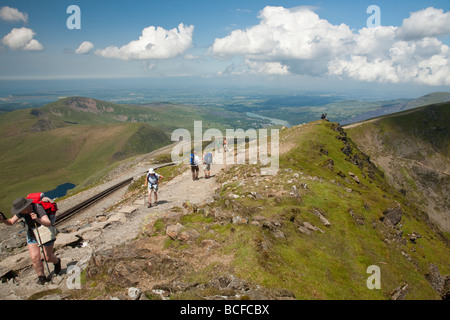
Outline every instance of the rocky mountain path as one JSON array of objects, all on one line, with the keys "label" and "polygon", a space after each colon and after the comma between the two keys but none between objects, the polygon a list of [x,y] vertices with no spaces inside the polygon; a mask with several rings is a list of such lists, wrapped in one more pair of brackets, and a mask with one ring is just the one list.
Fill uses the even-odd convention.
[{"label": "rocky mountain path", "polygon": [[[200,165],[199,179],[193,182],[190,168],[169,181],[163,181],[160,186],[158,194],[158,206],[147,207],[148,199],[147,192],[143,186],[139,188],[139,193],[133,197],[127,198],[125,190],[118,191],[90,208],[80,216],[59,227],[60,231],[55,244],[55,254],[62,259],[62,271],[59,276],[53,275],[53,264],[49,264],[52,280],[43,286],[36,284],[37,277],[31,263],[28,251],[25,246],[20,253],[4,259],[0,262],[0,273],[4,282],[0,284],[0,300],[10,300],[35,298],[50,299],[59,299],[71,290],[76,289],[77,278],[87,265],[94,253],[105,251],[130,242],[140,234],[146,222],[157,219],[174,207],[182,207],[183,203],[198,204],[211,201],[218,184],[215,177],[225,165],[213,164],[211,168],[211,179],[205,179],[203,171],[203,165]],[[121,173],[120,176],[134,175],[135,179],[141,177],[151,165],[140,163],[134,166],[133,170]]]},{"label": "rocky mountain path", "polygon": [[[218,186],[216,181],[215,176],[225,165],[211,165],[211,179],[205,179],[202,171],[202,167],[200,164],[199,180],[193,181],[191,171],[188,170],[171,180],[161,184],[158,193],[158,205],[147,208],[148,200],[147,192],[142,187],[142,192],[134,201],[132,205],[126,206],[119,210],[119,214],[123,212],[128,221],[112,232],[105,233],[101,240],[99,239],[94,242],[99,244],[98,250],[104,250],[116,245],[129,241],[135,238],[142,229],[143,219],[157,219],[157,217],[174,207],[182,207],[183,203],[199,204],[206,202],[211,201],[215,190]],[[155,198],[152,197],[152,203]]]}]

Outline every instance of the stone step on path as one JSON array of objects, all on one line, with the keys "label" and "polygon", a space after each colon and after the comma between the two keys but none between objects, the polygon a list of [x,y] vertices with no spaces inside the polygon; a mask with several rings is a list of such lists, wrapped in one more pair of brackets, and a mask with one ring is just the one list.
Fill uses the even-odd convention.
[{"label": "stone step on path", "polygon": [[119,212],[126,214],[131,214],[137,210],[139,208],[136,206],[127,206],[118,210],[120,211]]}]

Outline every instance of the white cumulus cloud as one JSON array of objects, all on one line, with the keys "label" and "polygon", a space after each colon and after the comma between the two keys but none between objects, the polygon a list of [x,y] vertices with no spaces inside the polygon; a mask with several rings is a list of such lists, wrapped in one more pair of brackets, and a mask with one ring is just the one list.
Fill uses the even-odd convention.
[{"label": "white cumulus cloud", "polygon": [[289,73],[288,67],[284,65],[279,62],[262,62],[247,60],[246,62],[247,64],[250,68],[258,73],[262,73],[270,75],[285,75]]},{"label": "white cumulus cloud", "polygon": [[75,52],[77,54],[86,54],[90,52],[93,49],[94,45],[94,44],[88,41],[84,41],[77,49]]},{"label": "white cumulus cloud", "polygon": [[110,46],[104,49],[95,50],[96,55],[107,58],[114,58],[124,60],[137,60],[160,59],[170,59],[183,53],[192,46],[192,41],[194,26],[185,26],[181,23],[178,27],[170,30],[165,30],[164,28],[151,26],[144,29],[138,40],[135,40],[121,47],[114,46]]},{"label": "white cumulus cloud", "polygon": [[0,19],[1,19],[8,22],[22,22],[27,23],[28,21],[28,14],[26,13],[20,12],[18,9],[9,7],[10,6],[5,6],[0,9]]},{"label": "white cumulus cloud", "polygon": [[410,82],[431,85],[450,85],[450,57],[449,48],[436,37],[450,34],[450,13],[432,7],[416,12],[411,13],[409,18],[405,19],[401,27],[383,26],[375,28],[366,28],[356,31],[344,24],[335,25],[321,18],[311,8],[303,7],[291,9],[267,6],[260,13],[260,23],[244,30],[235,30],[224,38],[216,39],[208,52],[215,58],[226,59],[236,56],[242,56],[246,66],[254,72],[275,75],[298,74],[302,75],[346,77],[362,81],[391,83]]},{"label": "white cumulus cloud", "polygon": [[35,34],[34,30],[27,28],[24,27],[20,28],[15,28],[8,34],[2,39],[2,43],[7,46],[13,50],[37,51],[43,50],[43,45],[33,38]]},{"label": "white cumulus cloud", "polygon": [[444,13],[443,9],[438,9],[430,7],[420,11],[411,13],[410,17],[404,20],[401,28],[399,31],[399,36],[405,40],[412,40],[443,35],[450,34],[450,12]]}]

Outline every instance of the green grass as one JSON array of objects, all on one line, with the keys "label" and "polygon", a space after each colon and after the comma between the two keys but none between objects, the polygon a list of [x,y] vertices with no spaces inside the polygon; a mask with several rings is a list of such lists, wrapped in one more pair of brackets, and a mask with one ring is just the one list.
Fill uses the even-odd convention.
[{"label": "green grass", "polygon": [[154,131],[146,125],[125,123],[124,124],[90,125],[61,128],[49,131],[30,133],[25,132],[16,136],[0,139],[0,147],[4,151],[0,160],[2,171],[0,204],[1,208],[9,208],[13,200],[32,192],[43,192],[54,189],[58,185],[69,182],[79,185],[84,185],[86,180],[91,181],[102,172],[124,158],[128,158],[143,152],[149,152],[168,142],[168,138],[162,135],[153,141]]}]

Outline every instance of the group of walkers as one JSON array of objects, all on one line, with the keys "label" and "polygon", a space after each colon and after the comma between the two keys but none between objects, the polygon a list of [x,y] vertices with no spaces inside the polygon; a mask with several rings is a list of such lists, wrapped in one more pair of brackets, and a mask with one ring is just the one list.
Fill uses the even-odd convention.
[{"label": "group of walkers", "polygon": [[[165,178],[161,175],[155,172],[154,168],[150,168],[146,176],[144,187],[147,189],[148,195],[148,200],[147,207],[150,208],[158,205],[158,194],[159,182]],[[200,169],[199,167],[200,163],[200,159],[194,150],[190,157],[189,163],[191,168],[192,178],[193,181],[199,180],[199,173]],[[213,162],[212,152],[206,152],[203,156],[202,160],[204,167],[204,175],[205,179],[211,179],[211,166]],[[152,204],[152,194],[155,201]]]},{"label": "group of walkers", "polygon": [[218,139],[216,142],[216,148],[219,153],[221,153],[222,148],[224,152],[228,152],[228,142],[227,138],[223,138],[223,140],[222,141]]},{"label": "group of walkers", "polygon": [[[17,199],[13,202],[11,210],[12,217],[8,218],[0,211],[0,222],[8,226],[13,226],[19,221],[23,221],[27,229],[27,245],[34,269],[38,277],[37,283],[42,285],[51,280],[51,273],[47,263],[53,263],[54,267],[53,272],[57,276],[61,271],[61,259],[54,254],[54,246],[56,238],[56,230],[53,225],[56,220],[56,213],[57,207],[54,201],[45,197],[43,193],[39,193],[36,199],[28,195],[27,198],[23,197]],[[155,172],[154,168],[150,168],[146,176],[144,185],[148,192],[148,208],[158,205],[158,189],[160,181],[165,177]],[[202,158],[205,179],[211,178],[211,166],[213,162],[212,152],[206,152]],[[198,180],[200,160],[194,151],[191,156],[190,163],[193,181]],[[223,148],[226,153],[227,147],[226,140],[223,141]],[[48,278],[45,274],[44,263],[46,264],[48,273]],[[154,198],[154,202],[152,204],[152,194]],[[43,259],[40,258],[42,253]]]},{"label": "group of walkers", "polygon": [[[200,169],[199,168],[200,160],[195,151],[193,151],[190,158],[190,163],[192,176],[192,180],[199,180],[199,177],[198,177]],[[205,179],[207,179],[211,178],[211,166],[213,162],[212,156],[212,152],[208,152],[203,155],[204,175]]]}]

